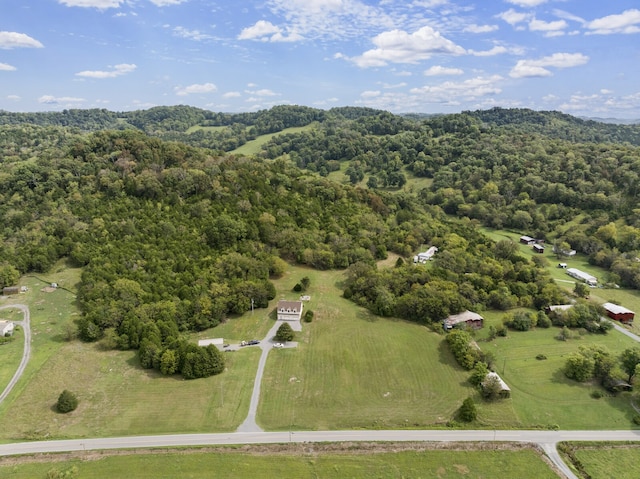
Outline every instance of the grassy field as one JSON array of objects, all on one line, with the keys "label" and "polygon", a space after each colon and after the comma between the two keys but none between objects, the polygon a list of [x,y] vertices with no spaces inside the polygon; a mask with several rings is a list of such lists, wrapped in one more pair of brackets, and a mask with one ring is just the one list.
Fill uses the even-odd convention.
[{"label": "grassy field", "polygon": [[226,126],[207,126],[195,125],[186,130],[186,134],[190,134],[200,130],[209,131],[221,131],[230,127]]},{"label": "grassy field", "polygon": [[243,145],[229,152],[230,154],[247,155],[253,155],[259,153],[261,150],[263,145],[275,136],[289,133],[291,134],[296,133],[314,128],[314,124],[310,124],[302,127],[295,127],[287,128],[279,132],[262,135],[259,136],[254,139],[247,142]]},{"label": "grassy field", "polygon": [[640,462],[640,445],[622,445],[616,446],[612,445],[587,447],[580,447],[580,443],[574,443],[575,448],[575,456],[579,459],[583,466],[585,471],[589,474],[592,479],[608,479],[612,478],[621,479],[637,479],[640,475],[638,469]]},{"label": "grassy field", "polygon": [[316,312],[313,323],[304,325],[304,332],[299,334],[299,345],[297,350],[276,350],[268,357],[257,421],[268,429],[396,428],[441,425],[450,420],[462,401],[474,392],[466,382],[467,373],[455,365],[447,348],[442,345],[442,338],[425,327],[401,321],[378,318],[342,298],[338,285],[342,278],[342,272],[320,272],[294,267],[279,283],[280,290],[289,290],[304,274],[312,278],[309,293],[312,299],[308,306]]},{"label": "grassy field", "polygon": [[225,477],[230,479],[251,477],[272,478],[398,478],[402,477],[451,479],[460,478],[517,477],[523,479],[557,479],[558,477],[534,450],[431,450],[403,451],[394,453],[369,451],[365,450],[360,453],[352,446],[349,450],[336,453],[311,451],[311,448],[299,448],[294,452],[276,452],[276,456],[263,453],[212,451],[201,452],[154,454],[139,454],[103,457],[97,454],[89,455],[86,460],[78,459],[61,462],[43,462],[12,465],[0,465],[0,476],[7,479],[58,477],[97,479],[124,477],[135,479],[151,478],[156,479]]},{"label": "grassy field", "polygon": [[[0,344],[0,394],[10,381],[19,365],[22,357],[24,344],[24,334],[21,327],[16,327],[13,334],[13,339],[11,342]],[[23,317],[22,313],[18,310],[0,310],[0,320],[20,321]],[[0,306],[5,304],[0,301]]]},{"label": "grassy field", "polygon": [[[480,347],[485,351],[492,351],[496,358],[495,366],[497,371],[512,389],[512,399],[502,402],[504,418],[508,420],[510,411],[514,414],[515,424],[508,421],[501,423],[499,414],[495,419],[496,427],[544,427],[557,426],[561,429],[625,429],[634,428],[632,420],[635,413],[631,405],[631,393],[622,393],[617,396],[606,396],[600,399],[591,398],[590,393],[596,389],[602,390],[599,385],[587,383],[581,384],[566,378],[562,371],[567,356],[582,346],[597,344],[603,346],[616,356],[625,348],[638,344],[618,332],[612,331],[606,335],[585,335],[565,342],[557,340],[558,328],[538,329],[526,332],[510,331],[507,337],[488,342],[482,341],[486,336],[488,326],[501,324],[504,313],[484,311],[485,329],[478,335]],[[536,360],[538,353],[547,356],[547,360]],[[505,409],[510,404],[510,410]]]}]

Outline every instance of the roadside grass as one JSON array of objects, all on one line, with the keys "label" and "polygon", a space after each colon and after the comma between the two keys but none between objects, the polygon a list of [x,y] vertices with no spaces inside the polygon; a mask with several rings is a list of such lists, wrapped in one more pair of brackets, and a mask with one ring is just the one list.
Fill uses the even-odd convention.
[{"label": "roadside grass", "polygon": [[367,479],[371,478],[432,477],[447,479],[466,477],[516,477],[524,479],[557,479],[557,475],[534,449],[510,450],[438,450],[387,452],[358,451],[357,446],[340,453],[317,453],[310,446],[295,452],[275,454],[215,451],[207,450],[200,452],[173,452],[162,454],[139,454],[102,456],[98,453],[88,453],[86,460],[81,459],[4,465],[0,464],[0,476],[9,479],[30,479],[36,477],[79,477],[91,479],[104,479],[116,477],[126,477],[134,479],[151,478],[155,479],[185,477],[194,479],[216,477],[234,478],[259,477],[304,478],[320,477],[325,478],[343,477]]},{"label": "roadside grass", "polygon": [[246,155],[253,155],[258,153],[262,150],[262,146],[265,144],[275,136],[286,134],[292,134],[315,128],[315,123],[310,124],[302,127],[293,127],[284,129],[278,132],[258,136],[253,140],[249,141],[237,148],[229,152],[229,154]]},{"label": "roadside grass", "polygon": [[[9,410],[13,411],[18,400],[27,386],[40,375],[40,371],[50,358],[56,355],[64,344],[64,338],[77,312],[75,304],[75,295],[63,288],[75,289],[80,277],[80,269],[70,268],[60,261],[54,267],[51,274],[21,277],[19,285],[29,287],[28,292],[3,299],[0,304],[4,305],[17,304],[27,304],[30,310],[32,339],[31,344],[31,356],[24,373],[10,394],[0,406],[0,417],[6,417]],[[0,383],[0,387],[4,388],[14,373],[21,359],[23,350],[23,332],[9,345],[0,348],[4,363],[5,354],[11,353],[11,358],[5,361],[16,366],[10,369],[5,365],[0,366],[3,376],[8,376],[7,380]],[[17,310],[5,311],[0,316],[10,319],[23,320],[23,314]],[[57,282],[61,287],[51,292],[45,292],[41,290],[52,282]],[[0,427],[0,434],[4,428]]]},{"label": "roadside grass", "polygon": [[[13,340],[9,342],[0,345],[0,393],[2,393],[15,373],[19,365],[22,358],[24,345],[24,332],[21,326],[16,326],[13,333]],[[6,309],[0,311],[0,320],[21,321],[23,316],[20,310]]]},{"label": "roadside grass", "polygon": [[[562,371],[568,356],[582,346],[598,345],[606,347],[614,356],[618,356],[623,350],[638,344],[615,330],[606,335],[587,334],[582,336],[575,332],[577,337],[568,341],[555,340],[560,328],[552,327],[548,329],[536,329],[526,332],[509,331],[507,338],[499,337],[489,342],[479,340],[482,351],[491,351],[495,356],[495,370],[512,389],[511,399],[499,402],[504,407],[510,403],[517,418],[517,423],[500,422],[500,416],[496,417],[496,426],[507,427],[557,427],[568,430],[601,429],[626,429],[635,428],[632,421],[635,413],[631,405],[631,393],[621,393],[617,395],[609,395],[597,383],[579,383],[567,378]],[[499,326],[505,312],[484,311],[485,327],[478,338],[485,339],[489,325]],[[601,399],[594,399],[590,395],[595,389],[606,393]],[[545,354],[547,360],[536,359],[537,354]]]},{"label": "roadside grass", "polygon": [[638,469],[638,464],[640,464],[640,444],[634,444],[615,445],[611,444],[602,444],[595,446],[589,446],[581,447],[580,443],[571,443],[574,448],[574,454],[581,463],[584,469],[592,479],[607,479],[611,478],[624,479],[635,479],[639,476]]},{"label": "roadside grass", "polygon": [[339,271],[318,272],[291,266],[290,273],[278,282],[280,290],[289,291],[300,277],[307,275],[312,279],[308,293],[312,298],[307,307],[316,311],[313,323],[306,323],[296,339],[300,341],[297,349],[271,351],[267,362],[258,412],[258,423],[268,429],[284,430],[289,429],[411,428],[443,425],[450,420],[462,402],[473,390],[466,381],[468,373],[457,366],[439,335],[422,326],[397,320],[379,318],[341,297],[340,283],[343,273]]}]

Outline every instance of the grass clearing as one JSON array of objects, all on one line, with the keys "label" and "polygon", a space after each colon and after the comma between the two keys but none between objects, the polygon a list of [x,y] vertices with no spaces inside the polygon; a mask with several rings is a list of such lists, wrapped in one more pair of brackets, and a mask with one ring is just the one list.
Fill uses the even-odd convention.
[{"label": "grass clearing", "polygon": [[[558,477],[536,451],[531,448],[515,450],[502,450],[498,448],[475,450],[473,445],[461,446],[469,450],[402,450],[398,452],[379,452],[368,450],[359,451],[353,444],[349,449],[336,452],[316,452],[316,446],[293,446],[282,451],[270,454],[206,449],[202,451],[169,452],[162,454],[99,455],[95,453],[88,454],[86,459],[77,459],[60,462],[41,462],[7,465],[0,464],[0,476],[9,479],[30,479],[34,477],[53,477],[52,473],[75,473],[69,477],[96,478],[128,477],[137,479],[150,478],[154,479],[184,477],[195,479],[218,476],[230,479],[252,477],[265,477],[298,478],[361,478],[436,477],[441,479],[499,477],[518,477],[524,479],[557,479]],[[399,444],[400,449],[407,446]]]},{"label": "grass clearing", "polygon": [[221,131],[227,129],[231,129],[227,126],[207,126],[195,125],[187,129],[185,133],[190,134],[200,130],[204,131],[208,131],[212,132]]},{"label": "grass clearing", "polygon": [[293,134],[308,130],[315,128],[315,124],[313,123],[300,127],[290,127],[278,132],[261,135],[252,140],[248,141],[243,145],[229,152],[230,154],[245,155],[247,156],[257,154],[262,150],[262,146],[265,144],[275,136],[286,134]]},{"label": "grass clearing", "polygon": [[298,333],[298,349],[273,351],[268,358],[257,421],[265,428],[278,430],[295,429],[404,428],[444,425],[449,420],[465,398],[474,391],[466,382],[467,373],[456,365],[440,336],[423,326],[402,321],[379,318],[341,297],[339,286],[343,273],[338,271],[319,272],[293,266],[290,272],[278,282],[280,290],[287,291],[303,276],[308,275],[312,281],[308,293],[312,298],[307,307],[315,311],[314,322],[303,325],[304,333]]},{"label": "grass clearing", "polygon": [[640,445],[638,444],[585,446],[583,447],[578,443],[571,443],[575,448],[574,453],[592,479],[607,479],[611,478],[624,479],[636,479],[638,476],[638,464],[640,464]]},{"label": "grass clearing", "polygon": [[[21,326],[16,326],[13,333],[13,340],[9,342],[0,345],[0,393],[4,390],[15,373],[21,361],[24,347],[24,333]],[[20,321],[24,315],[18,310],[0,310],[0,320]]]}]

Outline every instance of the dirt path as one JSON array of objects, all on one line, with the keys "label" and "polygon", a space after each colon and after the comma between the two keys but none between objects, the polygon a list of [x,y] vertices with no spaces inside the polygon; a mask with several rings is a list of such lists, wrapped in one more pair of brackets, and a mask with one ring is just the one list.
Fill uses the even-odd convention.
[{"label": "dirt path", "polygon": [[30,357],[31,349],[30,311],[26,305],[18,304],[8,305],[0,307],[0,310],[9,309],[18,309],[22,311],[23,315],[23,321],[17,321],[14,323],[23,326],[24,336],[24,346],[22,359],[16,372],[4,390],[0,395],[0,404],[8,396],[22,375],[26,367]]}]

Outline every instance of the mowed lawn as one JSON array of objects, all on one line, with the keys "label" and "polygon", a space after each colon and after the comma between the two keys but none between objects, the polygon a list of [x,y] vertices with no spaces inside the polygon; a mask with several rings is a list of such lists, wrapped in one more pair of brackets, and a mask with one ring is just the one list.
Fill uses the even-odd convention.
[{"label": "mowed lawn", "polygon": [[[18,326],[14,329],[13,340],[9,342],[0,345],[0,393],[4,390],[15,373],[22,358],[24,345],[24,334],[22,327]],[[8,310],[0,310],[0,320],[19,321],[23,320],[23,315],[21,311],[12,309]],[[0,303],[1,307],[5,303]]]},{"label": "mowed lawn", "polygon": [[575,448],[575,455],[583,465],[585,470],[592,479],[608,479],[612,478],[621,479],[637,479],[640,475],[639,471],[640,459],[640,444],[628,445],[602,445],[586,447],[580,447],[580,443],[574,443]]},{"label": "mowed lawn", "polygon": [[454,451],[444,450],[406,451],[394,453],[368,452],[361,453],[353,452],[336,454],[301,451],[296,454],[278,453],[274,455],[241,453],[207,452],[152,454],[140,454],[101,457],[92,454],[87,460],[76,460],[60,462],[42,462],[3,466],[0,461],[0,477],[8,479],[31,479],[35,477],[80,477],[84,479],[109,479],[118,477],[160,479],[189,478],[193,479],[217,477],[245,479],[250,477],[271,478],[363,478],[395,479],[400,477],[453,479],[462,478],[485,478],[496,477],[530,479],[557,479],[557,476],[532,448],[517,451],[503,450],[484,450]]},{"label": "mowed lawn", "polygon": [[[590,394],[596,390],[605,391],[596,383],[579,383],[567,378],[562,371],[568,356],[582,346],[598,345],[606,347],[615,357],[626,348],[639,345],[617,331],[611,331],[606,335],[595,335],[587,334],[568,341],[555,340],[560,328],[552,327],[548,329],[537,329],[526,332],[509,331],[507,338],[498,338],[490,342],[482,341],[478,343],[483,351],[492,351],[496,358],[495,368],[512,390],[512,398],[501,403],[503,407],[509,402],[516,417],[517,423],[502,422],[500,416],[493,418],[497,427],[550,427],[557,426],[561,429],[628,429],[637,427],[632,422],[635,412],[631,405],[631,392],[595,399]],[[482,312],[487,319],[485,329],[478,338],[484,338],[489,324],[500,325],[504,313]],[[546,360],[535,359],[538,354],[546,355]]]},{"label": "mowed lawn", "polygon": [[422,326],[402,321],[379,318],[341,297],[341,291],[337,286],[343,277],[343,272],[319,272],[293,267],[288,275],[278,282],[282,291],[290,290],[302,276],[308,275],[311,280],[309,308],[314,310],[316,319],[310,324],[303,324],[303,333],[298,333],[298,349],[272,350],[267,361],[257,422],[267,429],[328,429],[425,427],[443,425],[450,420],[465,398],[475,392],[466,382],[468,374],[455,364],[441,337]]}]

